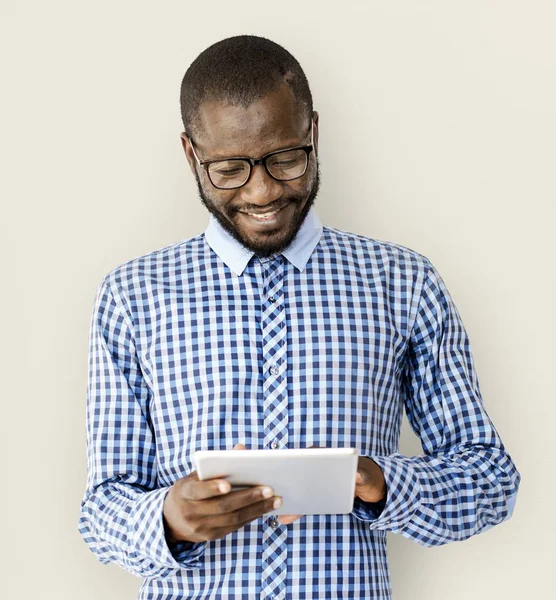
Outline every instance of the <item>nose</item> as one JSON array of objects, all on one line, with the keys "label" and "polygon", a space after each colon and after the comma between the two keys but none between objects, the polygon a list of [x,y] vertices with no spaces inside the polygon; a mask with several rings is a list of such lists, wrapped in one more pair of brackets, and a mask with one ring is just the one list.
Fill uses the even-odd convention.
[{"label": "nose", "polygon": [[251,175],[248,181],[241,189],[241,193],[242,201],[248,204],[264,206],[280,198],[283,192],[283,188],[281,183],[270,177],[263,165],[255,165],[252,169]]}]

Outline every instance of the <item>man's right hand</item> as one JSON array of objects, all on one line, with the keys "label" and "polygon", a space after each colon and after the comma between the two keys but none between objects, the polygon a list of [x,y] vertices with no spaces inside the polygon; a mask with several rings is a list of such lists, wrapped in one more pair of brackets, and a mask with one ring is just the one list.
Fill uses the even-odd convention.
[{"label": "man's right hand", "polygon": [[[258,486],[231,492],[231,484],[223,478],[200,481],[195,470],[189,475],[178,480],[173,484],[164,501],[163,513],[166,538],[169,544],[174,544],[180,541],[200,542],[219,539],[279,507],[274,505],[277,500],[281,502],[281,498],[273,496],[273,489],[267,486]],[[239,444],[233,449],[241,449]]]}]

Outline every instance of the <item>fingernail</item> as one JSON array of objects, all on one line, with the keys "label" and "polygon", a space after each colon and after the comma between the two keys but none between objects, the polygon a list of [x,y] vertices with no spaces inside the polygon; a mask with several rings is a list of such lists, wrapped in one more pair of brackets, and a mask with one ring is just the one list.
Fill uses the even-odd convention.
[{"label": "fingernail", "polygon": [[282,504],[282,499],[277,497],[273,504],[273,508],[275,509],[279,508]]},{"label": "fingernail", "polygon": [[270,498],[273,494],[273,490],[269,487],[265,487],[262,489],[262,493],[263,497],[268,498]]},{"label": "fingernail", "polygon": [[222,493],[226,493],[228,491],[228,487],[226,483],[220,483],[218,487],[219,487],[219,491]]}]

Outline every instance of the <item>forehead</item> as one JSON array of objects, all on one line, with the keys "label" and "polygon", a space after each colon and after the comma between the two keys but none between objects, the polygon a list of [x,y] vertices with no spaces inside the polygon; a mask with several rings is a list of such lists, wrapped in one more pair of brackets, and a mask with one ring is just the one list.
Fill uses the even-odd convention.
[{"label": "forehead", "polygon": [[200,130],[195,140],[197,145],[204,155],[216,158],[230,156],[260,156],[273,150],[304,143],[310,123],[302,107],[296,101],[289,88],[284,84],[279,90],[270,93],[246,107],[230,104],[222,101],[206,100],[199,109],[199,118]]}]

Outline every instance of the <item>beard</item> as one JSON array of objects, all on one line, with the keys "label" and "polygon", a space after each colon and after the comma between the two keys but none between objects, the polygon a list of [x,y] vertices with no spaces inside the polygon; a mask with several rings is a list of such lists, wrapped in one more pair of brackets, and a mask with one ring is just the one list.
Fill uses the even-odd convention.
[{"label": "beard", "polygon": [[232,237],[246,248],[262,258],[268,257],[281,252],[293,241],[311,208],[318,193],[320,182],[320,167],[317,159],[314,176],[308,192],[304,194],[294,194],[287,196],[281,196],[280,205],[287,201],[294,204],[295,210],[290,222],[278,236],[268,237],[264,236],[252,237],[247,237],[240,228],[235,226],[234,218],[240,210],[236,207],[226,208],[228,207],[219,208],[202,187],[198,172],[195,175],[199,195],[202,203],[217,220],[224,230],[228,232]]}]

